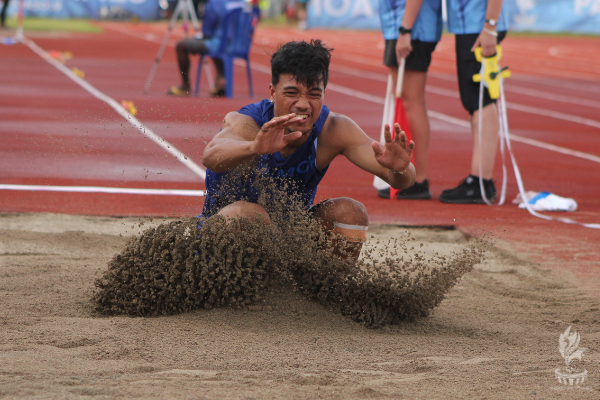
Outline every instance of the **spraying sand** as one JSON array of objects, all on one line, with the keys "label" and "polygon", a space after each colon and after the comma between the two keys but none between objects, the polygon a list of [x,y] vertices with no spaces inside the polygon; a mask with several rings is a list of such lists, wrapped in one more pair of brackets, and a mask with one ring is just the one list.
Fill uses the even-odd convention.
[{"label": "spraying sand", "polygon": [[[276,399],[284,398],[373,399],[400,398],[423,399],[473,398],[504,399],[599,399],[600,301],[572,285],[571,277],[544,270],[498,240],[486,250],[486,256],[452,288],[428,316],[371,329],[341,314],[335,298],[313,300],[296,284],[267,281],[259,299],[249,293],[253,305],[241,307],[225,306],[155,317],[99,316],[90,300],[95,292],[94,283],[105,276],[108,264],[149,227],[183,225],[174,221],[40,214],[0,215],[0,341],[0,394],[7,398],[125,398]],[[473,242],[459,231],[423,229],[372,225],[369,243],[375,249],[391,240],[407,245],[407,252],[419,251],[425,260],[458,257]],[[584,384],[571,386],[558,383],[553,371],[566,365],[558,349],[558,338],[569,325],[581,335],[580,346],[588,348],[581,361],[572,362],[589,373]]]}]

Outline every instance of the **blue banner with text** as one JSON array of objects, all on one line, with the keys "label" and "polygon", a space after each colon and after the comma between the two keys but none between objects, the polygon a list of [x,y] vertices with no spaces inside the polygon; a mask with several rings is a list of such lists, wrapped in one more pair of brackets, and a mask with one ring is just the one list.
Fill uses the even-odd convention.
[{"label": "blue banner with text", "polygon": [[[508,7],[510,30],[519,31],[550,32],[563,32],[593,34],[600,34],[600,0],[504,0],[504,7]],[[380,0],[309,0],[307,23],[308,27],[323,28],[336,28],[357,29],[380,30],[380,23],[378,9]]]},{"label": "blue banner with text", "polygon": [[[159,18],[159,6],[157,0],[24,0],[24,17],[31,17],[60,18],[128,19],[134,16],[140,19],[151,20]],[[13,0],[9,5],[9,15],[17,16],[18,0]]]},{"label": "blue banner with text", "polygon": [[505,0],[505,6],[508,6],[510,11],[510,29],[516,31],[551,32],[563,32],[593,34],[600,34],[600,0]]}]

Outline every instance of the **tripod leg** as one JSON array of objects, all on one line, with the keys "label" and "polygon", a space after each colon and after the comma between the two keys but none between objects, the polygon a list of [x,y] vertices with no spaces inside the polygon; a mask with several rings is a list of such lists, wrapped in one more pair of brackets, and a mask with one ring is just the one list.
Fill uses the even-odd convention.
[{"label": "tripod leg", "polygon": [[209,88],[211,91],[215,88],[215,84],[210,67],[207,60],[204,63],[204,67],[207,78]]},{"label": "tripod leg", "polygon": [[190,18],[192,22],[193,27],[196,32],[199,32],[200,30],[199,22],[198,21],[196,12],[198,11],[194,9],[192,0],[186,0],[187,7],[189,11]]},{"label": "tripod leg", "polygon": [[164,37],[152,67],[149,75],[145,84],[143,93],[148,94],[149,90],[158,67],[160,61],[163,55],[169,40],[171,33],[180,13],[182,12],[183,4],[179,1],[173,14],[169,25],[168,30]]}]

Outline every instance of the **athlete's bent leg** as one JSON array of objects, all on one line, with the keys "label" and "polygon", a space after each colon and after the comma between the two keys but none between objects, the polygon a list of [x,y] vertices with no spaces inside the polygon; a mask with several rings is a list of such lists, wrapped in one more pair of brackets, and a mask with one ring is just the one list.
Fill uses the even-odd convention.
[{"label": "athlete's bent leg", "polygon": [[222,208],[218,213],[218,214],[229,220],[240,218],[246,218],[254,222],[260,221],[267,225],[271,222],[268,212],[261,206],[255,203],[243,201],[237,201]]},{"label": "athlete's bent leg", "polygon": [[362,246],[367,237],[368,221],[368,215],[365,206],[361,203],[353,199],[344,197],[327,200],[321,204],[315,213],[315,218],[318,222],[320,228],[326,239],[324,244],[325,248],[332,249],[334,255],[354,263],[358,260]]}]

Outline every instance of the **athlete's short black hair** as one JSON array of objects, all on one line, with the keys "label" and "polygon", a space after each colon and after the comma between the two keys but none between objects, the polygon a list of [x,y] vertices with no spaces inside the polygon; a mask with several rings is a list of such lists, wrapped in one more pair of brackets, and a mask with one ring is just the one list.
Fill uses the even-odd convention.
[{"label": "athlete's short black hair", "polygon": [[283,44],[271,57],[272,82],[273,86],[277,86],[281,74],[292,74],[296,81],[309,87],[317,86],[321,81],[326,88],[328,80],[328,70],[331,56],[332,48],[325,47],[320,39],[314,39],[309,42],[304,41],[298,42],[294,41]]}]

